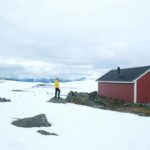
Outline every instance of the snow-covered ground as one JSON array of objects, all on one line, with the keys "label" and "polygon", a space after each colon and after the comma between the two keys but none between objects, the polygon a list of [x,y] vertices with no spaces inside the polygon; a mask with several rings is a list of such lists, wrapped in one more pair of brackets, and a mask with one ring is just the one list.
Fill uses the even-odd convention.
[{"label": "snow-covered ground", "polygon": [[[47,87],[31,88],[38,83],[28,83],[7,81],[3,82],[1,80],[0,85],[0,97],[4,97],[12,100],[12,103],[0,103],[0,149],[3,150],[68,150],[150,150],[150,117],[139,117],[139,116],[126,113],[121,113],[91,108],[89,107],[72,104],[57,104],[45,102],[54,96],[54,88],[51,86]],[[16,118],[31,117],[45,112],[49,122],[52,123],[52,127],[44,128],[40,128],[45,130],[49,132],[53,132],[59,134],[59,136],[45,136],[41,135],[36,132],[39,128],[32,128],[28,129],[16,127],[10,124]],[[62,97],[65,97],[70,90],[76,91],[89,92],[97,90],[97,83],[94,81],[78,81],[80,82],[61,83],[61,91]],[[25,90],[22,92],[14,92],[11,90]]]}]

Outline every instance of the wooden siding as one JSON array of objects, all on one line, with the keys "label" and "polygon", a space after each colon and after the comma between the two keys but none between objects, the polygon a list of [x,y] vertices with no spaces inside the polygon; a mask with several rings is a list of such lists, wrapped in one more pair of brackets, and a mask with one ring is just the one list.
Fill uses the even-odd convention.
[{"label": "wooden siding", "polygon": [[108,98],[119,99],[119,100],[123,100],[131,102],[135,101],[134,100],[134,84],[132,83],[106,83],[100,82],[102,83],[99,83],[98,87],[98,91],[99,95],[104,96]]}]

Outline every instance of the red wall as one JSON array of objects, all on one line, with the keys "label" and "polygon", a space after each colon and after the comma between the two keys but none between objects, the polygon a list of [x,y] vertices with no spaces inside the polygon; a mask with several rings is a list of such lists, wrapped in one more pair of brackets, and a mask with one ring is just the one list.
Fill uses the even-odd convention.
[{"label": "red wall", "polygon": [[134,84],[130,83],[129,84],[125,83],[99,83],[98,90],[99,95],[104,96],[110,98],[124,100],[131,102],[135,101],[134,100]]},{"label": "red wall", "polygon": [[150,102],[150,72],[146,74],[137,81],[137,102],[146,103]]}]

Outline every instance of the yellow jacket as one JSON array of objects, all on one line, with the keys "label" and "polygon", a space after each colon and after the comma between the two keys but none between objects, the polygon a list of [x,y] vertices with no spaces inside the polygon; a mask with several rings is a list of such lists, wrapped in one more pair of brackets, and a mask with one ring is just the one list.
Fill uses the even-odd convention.
[{"label": "yellow jacket", "polygon": [[59,81],[57,80],[56,79],[54,84],[55,88],[59,88]]}]

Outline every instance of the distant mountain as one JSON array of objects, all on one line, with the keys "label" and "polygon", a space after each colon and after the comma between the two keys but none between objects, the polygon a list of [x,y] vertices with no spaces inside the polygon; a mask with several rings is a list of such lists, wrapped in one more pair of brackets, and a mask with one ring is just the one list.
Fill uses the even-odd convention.
[{"label": "distant mountain", "polygon": [[[5,80],[16,81],[31,82],[40,82],[45,83],[54,82],[55,79],[48,78],[50,79],[46,78],[16,78],[6,77],[4,78],[0,78],[0,79]],[[59,79],[60,82],[65,82],[80,81],[84,80],[87,78],[82,77],[78,79],[72,79],[74,80],[68,79]]]}]

